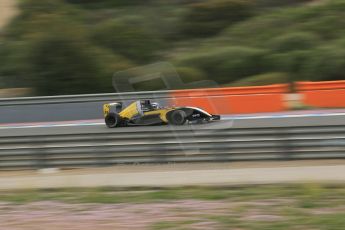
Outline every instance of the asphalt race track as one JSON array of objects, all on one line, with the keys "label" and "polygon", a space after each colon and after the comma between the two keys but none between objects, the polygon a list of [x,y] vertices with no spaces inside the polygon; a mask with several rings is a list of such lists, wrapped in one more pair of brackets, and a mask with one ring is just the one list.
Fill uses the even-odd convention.
[{"label": "asphalt race track", "polygon": [[167,125],[163,126],[150,126],[124,127],[112,129],[106,128],[102,119],[65,121],[53,122],[25,123],[10,123],[0,124],[0,136],[23,136],[38,135],[61,134],[86,133],[115,132],[133,132],[133,130],[140,131],[168,130],[203,129],[245,128],[268,127],[310,126],[337,125],[345,125],[345,110],[320,110],[318,111],[301,111],[282,113],[261,114],[247,115],[223,115],[221,121],[213,122],[208,124],[198,125],[171,126]]}]

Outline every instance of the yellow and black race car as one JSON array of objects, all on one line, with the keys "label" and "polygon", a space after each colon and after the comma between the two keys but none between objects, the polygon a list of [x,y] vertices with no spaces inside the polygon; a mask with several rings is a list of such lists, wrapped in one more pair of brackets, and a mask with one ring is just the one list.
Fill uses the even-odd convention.
[{"label": "yellow and black race car", "polygon": [[123,109],[123,106],[121,102],[110,103],[108,104],[104,104],[103,109],[105,120],[105,124],[110,128],[125,126],[136,125],[158,125],[163,124],[182,125],[187,122],[196,123],[200,123],[207,122],[215,120],[220,120],[220,115],[212,115],[205,111],[199,108],[193,107],[166,107],[168,108],[161,107],[156,103],[151,103],[150,100],[139,100],[130,104],[130,105]]}]

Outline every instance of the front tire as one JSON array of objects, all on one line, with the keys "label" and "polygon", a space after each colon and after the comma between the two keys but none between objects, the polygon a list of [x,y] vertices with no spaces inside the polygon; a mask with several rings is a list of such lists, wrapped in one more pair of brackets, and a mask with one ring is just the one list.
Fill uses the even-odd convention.
[{"label": "front tire", "polygon": [[185,124],[187,120],[187,116],[185,112],[182,110],[175,110],[171,112],[168,117],[169,124],[178,125],[183,125]]},{"label": "front tire", "polygon": [[116,113],[109,113],[105,118],[105,123],[108,128],[114,128],[119,126],[121,122],[121,117]]}]

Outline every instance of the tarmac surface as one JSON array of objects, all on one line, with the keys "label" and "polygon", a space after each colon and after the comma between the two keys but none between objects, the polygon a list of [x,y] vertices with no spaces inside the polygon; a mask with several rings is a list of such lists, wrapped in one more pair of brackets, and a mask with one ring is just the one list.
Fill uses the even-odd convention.
[{"label": "tarmac surface", "polygon": [[345,125],[345,109],[339,110],[329,110],[307,111],[298,111],[279,113],[247,114],[248,115],[223,115],[220,121],[212,122],[208,124],[196,125],[172,126],[167,125],[163,126],[137,126],[109,129],[105,127],[103,119],[101,118],[90,120],[81,120],[46,122],[24,123],[10,123],[0,124],[0,137],[13,136],[49,135],[56,134],[72,134],[118,132],[137,132],[169,130],[202,129],[213,129],[236,128],[268,128],[275,127],[318,126],[334,126]]}]

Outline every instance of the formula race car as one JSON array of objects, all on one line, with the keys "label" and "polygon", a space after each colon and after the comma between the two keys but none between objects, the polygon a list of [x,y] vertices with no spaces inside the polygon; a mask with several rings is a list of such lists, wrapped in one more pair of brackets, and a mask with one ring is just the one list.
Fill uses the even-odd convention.
[{"label": "formula race car", "polygon": [[183,125],[187,122],[192,123],[202,123],[220,119],[220,115],[212,115],[205,111],[199,108],[193,107],[166,107],[168,108],[160,107],[157,103],[153,103],[149,100],[139,100],[130,104],[130,105],[123,109],[123,104],[120,102],[111,103],[103,105],[103,110],[105,119],[105,123],[107,127],[111,128],[124,126],[137,125],[159,125],[166,124],[179,125]]}]

